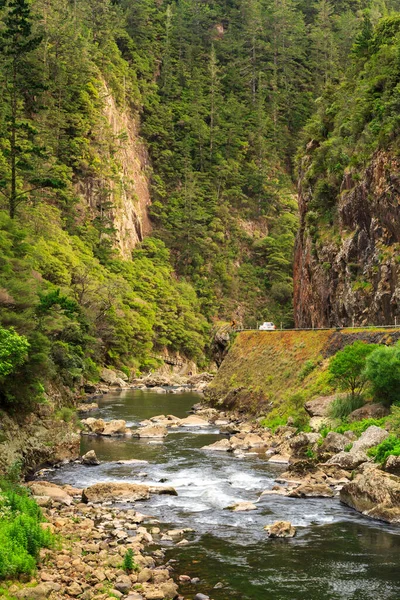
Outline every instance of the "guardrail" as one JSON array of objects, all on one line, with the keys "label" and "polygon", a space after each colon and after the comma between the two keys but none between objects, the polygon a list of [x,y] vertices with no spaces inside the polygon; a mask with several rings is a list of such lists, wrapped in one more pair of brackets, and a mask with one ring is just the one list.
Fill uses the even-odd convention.
[{"label": "guardrail", "polygon": [[264,330],[247,328],[235,329],[231,329],[236,333],[244,332],[249,331],[255,331],[265,333],[272,333],[284,331],[290,332],[313,331],[339,331],[346,330],[363,329],[361,330],[370,329],[400,329],[400,324],[396,324],[392,325],[381,325],[357,326],[357,325],[345,327],[340,326],[334,327],[308,328],[277,328],[273,330]]}]

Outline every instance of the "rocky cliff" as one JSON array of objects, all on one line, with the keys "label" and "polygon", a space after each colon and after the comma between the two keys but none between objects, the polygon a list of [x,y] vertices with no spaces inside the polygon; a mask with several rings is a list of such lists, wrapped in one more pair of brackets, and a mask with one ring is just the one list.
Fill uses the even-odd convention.
[{"label": "rocky cliff", "polygon": [[394,324],[396,317],[400,323],[400,162],[394,154],[377,150],[365,171],[354,173],[348,171],[343,178],[340,191],[335,200],[331,222],[327,224],[320,220],[315,224],[313,207],[315,188],[308,185],[304,175],[310,167],[313,148],[309,146],[309,153],[302,158],[299,192],[300,226],[296,245],[294,275],[294,298],[296,327],[312,327],[362,325]]},{"label": "rocky cliff", "polygon": [[85,200],[81,208],[84,213],[88,206],[93,218],[104,213],[111,222],[115,232],[115,243],[124,258],[130,258],[131,250],[152,230],[147,211],[151,202],[148,177],[150,169],[150,162],[146,148],[139,134],[139,118],[133,114],[129,108],[118,106],[109,88],[104,82],[100,92],[103,108],[95,133],[94,145],[103,164],[98,175],[85,176],[77,182],[77,192]]}]

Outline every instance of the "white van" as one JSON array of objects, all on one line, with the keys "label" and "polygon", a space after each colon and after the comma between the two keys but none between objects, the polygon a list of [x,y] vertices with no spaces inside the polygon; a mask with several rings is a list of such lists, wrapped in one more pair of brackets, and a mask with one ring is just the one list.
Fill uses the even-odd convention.
[{"label": "white van", "polygon": [[276,330],[276,326],[271,322],[264,322],[259,328],[260,331],[271,331]]}]

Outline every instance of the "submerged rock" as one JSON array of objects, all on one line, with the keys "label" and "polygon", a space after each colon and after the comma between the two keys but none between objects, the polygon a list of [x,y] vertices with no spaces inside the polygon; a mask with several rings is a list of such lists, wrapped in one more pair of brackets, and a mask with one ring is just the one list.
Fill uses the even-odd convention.
[{"label": "submerged rock", "polygon": [[268,537],[273,538],[293,538],[296,534],[296,530],[294,526],[288,521],[278,521],[273,524],[265,526],[264,529],[268,532]]},{"label": "submerged rock", "polygon": [[250,511],[257,510],[257,506],[251,502],[243,501],[244,502],[239,502],[227,507],[226,506],[226,510],[230,510],[234,512],[245,512]]}]

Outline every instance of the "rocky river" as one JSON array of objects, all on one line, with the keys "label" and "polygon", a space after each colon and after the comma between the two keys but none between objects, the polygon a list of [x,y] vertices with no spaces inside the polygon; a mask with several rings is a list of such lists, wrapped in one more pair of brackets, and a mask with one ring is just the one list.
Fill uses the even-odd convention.
[{"label": "rocky river", "polygon": [[[223,438],[215,424],[204,427],[176,427],[163,439],[127,437],[82,436],[82,454],[93,449],[101,464],[94,466],[72,463],[50,472],[47,476],[52,482],[83,488],[99,482],[126,482],[175,487],[178,495],[152,495],[148,501],[135,503],[134,507],[162,524],[160,536],[154,536],[154,544],[166,550],[166,560],[174,561],[175,575],[187,575],[187,581],[180,584],[180,593],[189,600],[200,592],[215,600],[398,600],[400,596],[400,531],[397,527],[366,519],[351,509],[341,504],[338,498],[292,498],[270,495],[261,496],[261,492],[272,488],[285,466],[269,464],[263,452],[244,452],[239,457],[229,453],[205,451],[201,448]],[[199,395],[187,391],[179,394],[158,394],[151,391],[126,390],[105,395],[99,402],[99,408],[92,416],[106,420],[125,419],[127,426],[135,428],[142,421],[159,414],[186,417],[192,405],[199,401]],[[279,520],[291,521],[298,531],[293,539],[268,539],[263,526]],[[227,507],[243,500],[255,503],[256,509],[249,512],[231,512]],[[193,529],[178,541],[161,533],[171,528]],[[132,459],[147,461],[142,463],[123,462]]]}]

